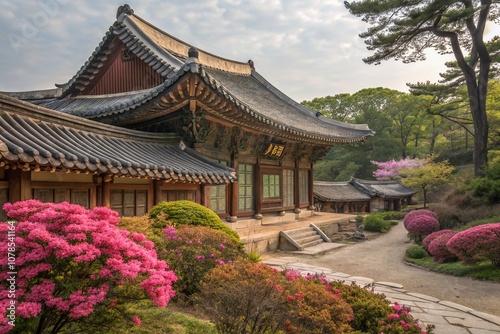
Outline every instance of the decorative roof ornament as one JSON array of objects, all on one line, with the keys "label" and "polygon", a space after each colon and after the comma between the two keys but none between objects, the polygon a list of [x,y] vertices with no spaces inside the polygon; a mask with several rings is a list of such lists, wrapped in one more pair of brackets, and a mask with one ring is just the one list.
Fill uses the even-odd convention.
[{"label": "decorative roof ornament", "polygon": [[198,58],[199,56],[199,52],[197,48],[195,47],[190,47],[188,51],[188,57],[191,58]]},{"label": "decorative roof ornament", "polygon": [[254,64],[253,60],[249,59],[251,60],[248,60],[248,63],[252,70],[255,70]]},{"label": "decorative roof ornament", "polygon": [[124,13],[128,15],[130,15],[134,14],[134,10],[127,4],[123,4],[125,5],[120,6],[117,11],[116,18],[118,19],[120,15]]}]

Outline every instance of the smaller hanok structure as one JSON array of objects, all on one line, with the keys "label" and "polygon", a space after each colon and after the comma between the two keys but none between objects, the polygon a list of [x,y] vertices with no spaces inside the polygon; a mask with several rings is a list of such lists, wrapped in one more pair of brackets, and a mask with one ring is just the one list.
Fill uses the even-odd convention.
[{"label": "smaller hanok structure", "polygon": [[357,212],[361,213],[368,212],[371,198],[370,196],[353,186],[350,181],[338,182],[331,182],[315,181],[314,186],[315,206],[317,211],[339,213],[346,213]]},{"label": "smaller hanok structure", "polygon": [[366,180],[351,178],[351,181],[341,182],[326,182],[314,181],[314,190],[316,210],[324,212],[347,213],[361,213],[383,211],[399,211],[404,205],[412,202],[412,196],[417,192],[404,186],[397,180],[382,181]]}]

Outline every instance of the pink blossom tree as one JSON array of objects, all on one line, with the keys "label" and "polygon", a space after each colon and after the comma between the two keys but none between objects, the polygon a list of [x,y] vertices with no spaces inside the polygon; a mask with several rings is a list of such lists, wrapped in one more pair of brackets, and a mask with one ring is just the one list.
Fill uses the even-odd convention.
[{"label": "pink blossom tree", "polygon": [[374,164],[379,168],[373,173],[374,178],[378,180],[394,180],[400,178],[399,174],[400,170],[405,170],[411,168],[419,167],[423,165],[429,161],[426,159],[414,159],[407,158],[400,160],[391,160],[384,162],[370,161]]},{"label": "pink blossom tree", "polygon": [[[149,299],[159,307],[165,307],[174,295],[172,285],[177,278],[164,261],[158,260],[153,243],[140,234],[128,232],[117,227],[119,218],[115,211],[100,206],[91,210],[65,202],[59,204],[43,203],[33,199],[12,204],[5,204],[4,209],[9,217],[15,220],[0,224],[0,333],[5,333],[15,328],[15,332],[55,333],[84,322],[86,326],[105,326],[121,315],[133,323],[140,324],[140,320],[126,312],[128,302]],[[8,255],[16,258],[13,267],[7,267]],[[9,281],[10,277],[15,277],[15,291]],[[16,309],[12,318],[12,303]]]}]

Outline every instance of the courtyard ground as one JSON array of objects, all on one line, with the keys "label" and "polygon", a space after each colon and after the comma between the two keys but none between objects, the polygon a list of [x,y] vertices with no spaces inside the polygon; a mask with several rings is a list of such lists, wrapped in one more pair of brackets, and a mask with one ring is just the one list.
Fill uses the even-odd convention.
[{"label": "courtyard ground", "polygon": [[302,255],[279,252],[264,255],[264,259],[278,257],[293,257],[299,262],[330,269],[336,272],[340,272],[356,276],[370,277],[376,281],[392,282],[402,284],[406,290],[424,294],[443,300],[466,306],[478,311],[500,316],[500,282],[483,281],[464,277],[454,277],[407,265],[403,260],[406,249],[411,245],[406,235],[406,231],[401,223],[392,228],[388,233],[366,241],[345,246],[325,255],[315,256]]}]

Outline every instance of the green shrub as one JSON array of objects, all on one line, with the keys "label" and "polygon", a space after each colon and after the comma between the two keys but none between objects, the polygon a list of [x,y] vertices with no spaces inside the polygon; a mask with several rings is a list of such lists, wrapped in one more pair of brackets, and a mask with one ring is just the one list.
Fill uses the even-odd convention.
[{"label": "green shrub", "polygon": [[415,259],[420,259],[425,257],[428,255],[424,248],[418,245],[411,245],[406,251],[406,255],[408,258]]},{"label": "green shrub", "polygon": [[340,291],[341,296],[350,304],[354,312],[354,318],[350,325],[354,330],[358,330],[365,333],[379,333],[377,329],[379,322],[385,318],[392,310],[389,303],[383,295],[376,294],[357,285],[346,285],[338,280],[334,282],[330,282],[330,286],[335,290]]},{"label": "green shrub", "polygon": [[384,220],[401,220],[405,217],[406,213],[407,212],[397,211],[386,211],[378,213],[383,217]]},{"label": "green shrub", "polygon": [[153,207],[149,212],[149,216],[154,222],[155,233],[162,235],[161,234],[161,230],[165,228],[171,222],[174,226],[185,225],[205,226],[222,232],[242,246],[238,233],[229,227],[211,210],[199,204],[185,200],[178,200],[180,201],[162,202]]},{"label": "green shrub", "polygon": [[365,230],[369,231],[376,232],[386,233],[390,228],[391,224],[387,221],[382,218],[381,215],[377,214],[371,214],[366,217],[365,216],[364,222]]},{"label": "green shrub", "polygon": [[360,224],[363,222],[364,218],[362,215],[358,214],[357,216],[356,214],[355,221]]},{"label": "green shrub", "polygon": [[176,273],[178,280],[173,286],[178,295],[189,296],[198,291],[203,277],[218,265],[231,262],[246,257],[245,253],[234,240],[230,239],[223,232],[202,226],[190,226],[182,225],[177,228],[170,226],[164,229],[165,241],[162,245],[163,248],[158,250],[158,256],[167,262],[170,268]]}]

